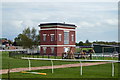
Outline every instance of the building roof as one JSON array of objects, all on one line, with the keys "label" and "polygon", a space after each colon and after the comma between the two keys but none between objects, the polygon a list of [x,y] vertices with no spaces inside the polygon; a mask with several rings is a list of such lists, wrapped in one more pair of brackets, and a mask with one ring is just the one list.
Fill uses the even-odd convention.
[{"label": "building roof", "polygon": [[75,46],[78,48],[93,48],[93,46]]},{"label": "building roof", "polygon": [[98,46],[110,47],[120,47],[119,45],[112,45],[100,44],[93,44],[94,47],[95,45]]},{"label": "building roof", "polygon": [[39,26],[40,27],[52,25],[60,25],[64,26],[75,27],[75,28],[78,27],[72,24],[60,23],[44,23],[37,26]]}]

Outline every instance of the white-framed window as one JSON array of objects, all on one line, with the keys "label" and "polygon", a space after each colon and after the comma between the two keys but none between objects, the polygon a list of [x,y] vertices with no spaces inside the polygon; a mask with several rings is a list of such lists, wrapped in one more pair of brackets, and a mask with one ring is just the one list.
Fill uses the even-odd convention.
[{"label": "white-framed window", "polygon": [[46,41],[46,35],[48,34],[43,34],[43,41]]},{"label": "white-framed window", "polygon": [[54,47],[51,47],[51,53],[54,53]]},{"label": "white-framed window", "polygon": [[58,40],[61,41],[62,41],[62,34],[59,34],[58,36]]},{"label": "white-framed window", "polygon": [[74,35],[72,33],[71,37],[71,41],[74,41]]},{"label": "white-framed window", "polygon": [[47,47],[43,47],[43,53],[47,53],[46,52]]},{"label": "white-framed window", "polygon": [[68,31],[64,31],[64,44],[69,44],[69,32]]},{"label": "white-framed window", "polygon": [[50,34],[51,38],[51,41],[54,41],[54,34]]}]

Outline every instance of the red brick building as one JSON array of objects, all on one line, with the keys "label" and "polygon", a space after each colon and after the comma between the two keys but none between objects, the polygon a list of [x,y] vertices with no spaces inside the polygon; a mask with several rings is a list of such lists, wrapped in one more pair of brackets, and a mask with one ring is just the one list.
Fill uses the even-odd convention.
[{"label": "red brick building", "polygon": [[62,53],[69,51],[70,47],[74,53],[75,51],[75,30],[76,26],[72,24],[58,23],[44,23],[46,24],[41,24],[39,25],[40,29],[40,54],[45,54],[43,55],[48,54],[53,54],[57,56],[62,56]]}]

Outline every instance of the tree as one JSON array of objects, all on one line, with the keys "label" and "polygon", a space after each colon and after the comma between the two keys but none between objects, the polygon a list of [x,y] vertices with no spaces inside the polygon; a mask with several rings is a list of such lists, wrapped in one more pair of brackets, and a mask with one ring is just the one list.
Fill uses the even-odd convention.
[{"label": "tree", "polygon": [[36,38],[34,42],[36,42],[33,44],[38,45],[39,45],[40,41],[40,35],[36,35]]},{"label": "tree", "polygon": [[[34,46],[38,45],[40,38],[40,36],[38,35],[36,35],[36,29],[34,28],[30,29],[29,27],[25,29],[24,29],[22,34],[19,34],[15,39],[15,41],[17,45],[22,46],[25,48],[32,48]],[[38,37],[39,37],[39,38],[38,39]]]},{"label": "tree", "polygon": [[90,43],[89,40],[85,40],[87,41],[84,43],[89,44]]},{"label": "tree", "polygon": [[84,46],[90,46],[92,43],[89,42],[89,40],[86,40],[84,44]]},{"label": "tree", "polygon": [[77,44],[79,44],[79,46],[83,46],[85,44],[81,41]]},{"label": "tree", "polygon": [[15,45],[18,46],[22,46],[21,39],[21,35],[23,34],[19,34],[14,40]]}]

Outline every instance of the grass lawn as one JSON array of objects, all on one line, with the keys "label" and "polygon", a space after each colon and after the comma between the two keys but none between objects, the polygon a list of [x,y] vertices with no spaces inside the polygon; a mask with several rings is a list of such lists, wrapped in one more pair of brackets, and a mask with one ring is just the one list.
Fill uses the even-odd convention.
[{"label": "grass lawn", "polygon": [[[2,56],[2,69],[8,69],[8,68],[21,68],[21,67],[28,67],[28,60],[21,60],[21,59],[19,59],[21,57],[19,56],[19,58],[17,59],[17,58],[11,58],[8,56],[8,52],[2,52],[2,53],[0,53],[0,56]],[[31,60],[32,67],[38,67],[38,66],[51,66],[51,62],[50,61],[43,61],[43,60]],[[68,62],[68,61],[66,62],[66,61],[54,61],[54,65],[61,65],[61,64],[71,64],[71,63],[79,63],[79,62]],[[107,58],[99,57],[99,58],[93,57],[93,59],[100,59],[101,60],[101,59],[104,59],[104,60],[111,60],[111,57],[107,57]],[[11,65],[8,67],[8,62]],[[2,55],[1,54],[2,54]],[[30,57],[30,56],[29,56]],[[35,56],[34,56],[35,57]],[[1,57],[0,57],[1,58]]]},{"label": "grass lawn", "polygon": [[[54,69],[54,73],[52,75],[51,70],[52,69],[38,70],[32,71],[35,72],[40,72],[47,73],[47,75],[32,74],[26,73],[22,73],[18,72],[14,73],[10,73],[10,78],[114,78],[118,78],[118,63],[115,63],[115,76],[113,77],[111,75],[111,63],[106,64],[91,66],[87,66],[83,67],[83,74],[81,77],[80,72],[80,67],[68,68],[64,68]],[[8,76],[9,75],[5,74],[1,76],[4,78],[8,78]]]},{"label": "grass lawn", "polygon": [[[8,62],[10,65],[9,69],[10,68],[15,68],[28,67],[28,60],[23,60],[14,58],[10,58],[8,55],[8,52],[5,52],[1,53],[0,54],[2,54],[2,69],[8,69]],[[31,60],[31,64],[33,64],[30,66],[34,67],[43,66],[51,66],[51,62],[49,61],[45,61],[41,60],[43,61],[39,60]],[[80,63],[78,62],[73,62],[59,61],[54,61],[54,65],[68,64],[75,63]]]}]

